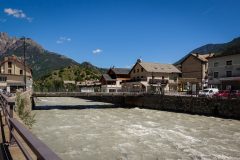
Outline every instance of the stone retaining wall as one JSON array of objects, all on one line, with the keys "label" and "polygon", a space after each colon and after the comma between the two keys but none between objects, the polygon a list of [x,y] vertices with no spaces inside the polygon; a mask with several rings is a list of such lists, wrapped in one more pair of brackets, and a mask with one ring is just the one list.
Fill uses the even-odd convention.
[{"label": "stone retaining wall", "polygon": [[166,95],[164,96],[160,95],[140,94],[121,93],[123,94],[103,93],[69,93],[36,93],[32,96],[43,96],[66,97],[70,96],[73,97],[77,97],[81,98],[95,101],[106,102],[116,104],[116,106],[125,107],[139,107],[141,108],[152,109],[170,111],[186,113],[195,114],[224,117],[227,118],[240,119],[240,99],[231,99],[233,100],[225,99],[218,99],[200,98],[196,97],[178,96],[170,96]]},{"label": "stone retaining wall", "polygon": [[149,95],[144,95],[146,96],[125,97],[125,104],[130,105],[137,106],[141,108],[142,108],[171,111],[187,113],[205,115],[212,116],[216,116],[229,118],[240,119],[240,100],[235,99],[231,100],[216,99],[200,98],[195,97],[173,96],[169,96]]},{"label": "stone retaining wall", "polygon": [[227,100],[221,99],[198,98],[198,97],[175,96],[170,96],[164,95],[166,96],[156,95],[149,95],[127,96],[111,96],[103,95],[105,96],[81,97],[83,98],[92,100],[112,103],[120,105],[122,107],[136,107],[148,109],[154,109],[158,110],[178,112],[194,114],[223,117],[227,118],[240,119],[240,100],[238,99]]}]

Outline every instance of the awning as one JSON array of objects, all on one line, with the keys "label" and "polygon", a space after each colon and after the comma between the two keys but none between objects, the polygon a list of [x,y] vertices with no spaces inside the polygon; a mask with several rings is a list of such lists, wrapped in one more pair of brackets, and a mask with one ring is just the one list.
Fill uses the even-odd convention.
[{"label": "awning", "polygon": [[225,77],[223,78],[218,79],[221,81],[240,81],[240,77]]},{"label": "awning", "polygon": [[149,86],[148,82],[139,82],[146,87]]}]

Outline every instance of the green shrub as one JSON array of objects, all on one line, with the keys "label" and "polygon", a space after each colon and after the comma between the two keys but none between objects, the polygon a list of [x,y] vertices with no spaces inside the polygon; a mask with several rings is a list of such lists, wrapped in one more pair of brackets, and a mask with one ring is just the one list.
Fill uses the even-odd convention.
[{"label": "green shrub", "polygon": [[33,124],[36,122],[35,118],[36,114],[32,114],[30,110],[26,108],[27,104],[27,97],[23,97],[19,94],[21,93],[17,93],[16,98],[16,112],[19,117],[24,123],[26,125],[30,128],[32,128]]}]

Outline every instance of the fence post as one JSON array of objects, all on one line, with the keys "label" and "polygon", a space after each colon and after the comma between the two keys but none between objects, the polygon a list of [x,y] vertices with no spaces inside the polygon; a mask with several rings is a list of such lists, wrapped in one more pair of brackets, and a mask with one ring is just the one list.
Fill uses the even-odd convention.
[{"label": "fence post", "polygon": [[[12,135],[13,127],[10,121],[9,125],[10,125],[9,131],[10,137],[9,135],[10,139],[10,143],[11,145],[15,143],[15,141]],[[13,102],[9,102],[8,104],[10,108],[10,114],[9,112],[10,116],[9,118],[13,118],[13,113],[14,103]]]}]

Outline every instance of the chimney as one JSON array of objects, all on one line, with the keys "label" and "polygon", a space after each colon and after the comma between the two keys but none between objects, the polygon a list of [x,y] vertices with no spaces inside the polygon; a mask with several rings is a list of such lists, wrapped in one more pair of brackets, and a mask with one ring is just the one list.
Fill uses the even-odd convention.
[{"label": "chimney", "polygon": [[199,53],[196,53],[196,57],[199,57]]},{"label": "chimney", "polygon": [[141,63],[142,61],[142,59],[137,59],[137,63]]}]

